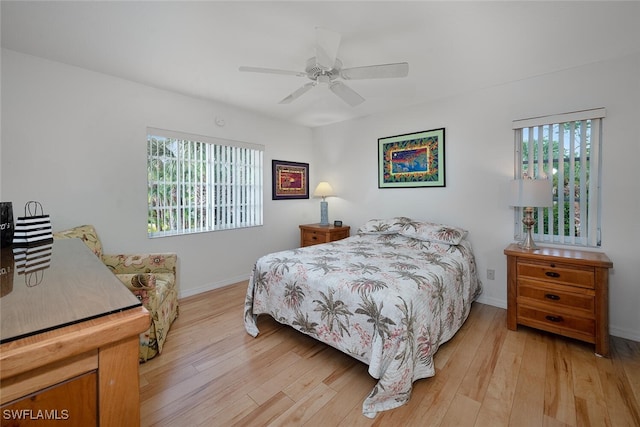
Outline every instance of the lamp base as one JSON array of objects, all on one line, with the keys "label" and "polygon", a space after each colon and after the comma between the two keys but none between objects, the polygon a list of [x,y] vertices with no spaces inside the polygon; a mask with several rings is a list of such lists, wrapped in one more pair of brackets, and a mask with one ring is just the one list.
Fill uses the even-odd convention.
[{"label": "lamp base", "polygon": [[535,250],[539,248],[535,243],[530,232],[528,232],[525,238],[522,242],[518,243],[518,245],[521,249],[530,250]]},{"label": "lamp base", "polygon": [[524,240],[518,244],[519,247],[526,250],[535,250],[539,248],[535,243],[533,239],[532,233],[532,229],[536,222],[535,218],[533,218],[533,208],[529,207],[525,207],[524,212],[525,215],[522,222],[526,227],[526,234]]},{"label": "lamp base", "polygon": [[329,226],[328,215],[328,202],[324,201],[321,201],[320,204],[321,217],[319,225],[322,226]]}]

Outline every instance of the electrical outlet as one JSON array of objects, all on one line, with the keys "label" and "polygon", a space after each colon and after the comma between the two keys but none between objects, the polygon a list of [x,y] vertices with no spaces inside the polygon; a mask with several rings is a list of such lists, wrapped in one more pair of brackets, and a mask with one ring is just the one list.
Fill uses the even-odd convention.
[{"label": "electrical outlet", "polygon": [[493,269],[487,269],[487,279],[490,280],[495,280],[495,270]]}]

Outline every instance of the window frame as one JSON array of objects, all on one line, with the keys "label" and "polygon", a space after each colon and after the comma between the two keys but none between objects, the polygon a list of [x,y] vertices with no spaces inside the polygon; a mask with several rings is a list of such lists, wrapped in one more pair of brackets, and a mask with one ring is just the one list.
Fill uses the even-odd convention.
[{"label": "window frame", "polygon": [[[153,238],[262,226],[264,215],[264,145],[148,127],[147,132],[147,236]],[[166,168],[175,168],[162,181],[152,176],[151,167]],[[166,221],[158,222],[158,211],[163,211],[168,219],[170,229],[160,229]],[[158,149],[160,139],[179,146],[167,149],[167,144]],[[153,141],[157,151],[152,151]],[[188,219],[184,218],[187,211]],[[158,190],[161,185],[163,190]]]},{"label": "window frame", "polygon": [[[554,208],[535,208],[535,218],[542,218],[533,229],[534,239],[543,243],[590,247],[601,247],[601,219],[602,139],[603,120],[606,116],[606,110],[602,108],[592,109],[517,120],[513,120],[514,140],[514,179],[527,178],[552,178],[556,173],[570,183],[568,201],[563,196],[561,204],[557,184],[553,185],[554,197]],[[514,238],[521,239],[525,233],[522,223],[523,208],[516,208],[514,214]],[[580,208],[579,223],[575,222],[575,214],[565,219],[564,212],[565,204],[570,212],[577,199]],[[558,140],[547,141],[547,153],[544,153],[544,135],[549,136],[550,128],[558,131]],[[523,152],[525,130],[530,134],[537,134],[533,144],[529,139],[527,157]],[[554,142],[563,147],[562,158],[553,152]],[[559,220],[556,224],[553,212],[557,206]],[[589,156],[583,142],[589,137]],[[576,126],[579,122],[585,124],[580,126],[580,134],[576,136]],[[566,221],[569,221],[569,234],[564,233]],[[525,164],[533,174],[525,175]],[[578,189],[579,199],[575,198],[577,181],[579,185]],[[569,136],[568,149],[564,139],[565,135]],[[569,171],[564,167],[569,158]],[[558,165],[557,172],[553,172],[556,161]],[[564,128],[565,124],[569,124],[569,133]],[[579,170],[576,182],[576,168]],[[590,121],[590,126],[586,126],[586,121]],[[579,148],[578,156],[574,151]],[[580,162],[576,167],[575,160]],[[541,134],[543,141],[539,143]],[[563,188],[562,195],[567,190]],[[581,198],[586,198],[583,204]]]}]

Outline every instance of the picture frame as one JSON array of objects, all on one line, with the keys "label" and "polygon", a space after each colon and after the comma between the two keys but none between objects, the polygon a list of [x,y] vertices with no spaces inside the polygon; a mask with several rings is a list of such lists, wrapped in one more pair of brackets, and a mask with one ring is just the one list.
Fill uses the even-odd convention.
[{"label": "picture frame", "polygon": [[445,187],[445,128],[439,128],[430,130],[387,137],[378,138],[378,188],[403,188],[426,187]]},{"label": "picture frame", "polygon": [[305,199],[309,199],[309,164],[305,163],[277,160],[272,160],[272,200]]}]

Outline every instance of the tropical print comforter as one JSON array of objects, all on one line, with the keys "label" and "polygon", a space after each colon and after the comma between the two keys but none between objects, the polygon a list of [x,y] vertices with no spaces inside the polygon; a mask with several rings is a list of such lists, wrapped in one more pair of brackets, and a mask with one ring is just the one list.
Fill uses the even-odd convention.
[{"label": "tropical print comforter", "polygon": [[256,261],[249,283],[245,303],[244,321],[247,332],[254,337],[258,335],[257,316],[266,314],[369,365],[369,374],[379,381],[363,402],[363,415],[373,418],[377,412],[392,409],[409,401],[413,381],[435,375],[433,356],[440,345],[450,339],[466,320],[472,303],[481,291],[472,250],[468,241],[463,239],[456,246],[417,239],[398,234],[362,234],[335,242],[269,254]]}]

